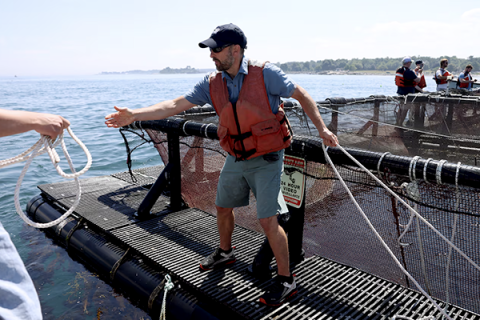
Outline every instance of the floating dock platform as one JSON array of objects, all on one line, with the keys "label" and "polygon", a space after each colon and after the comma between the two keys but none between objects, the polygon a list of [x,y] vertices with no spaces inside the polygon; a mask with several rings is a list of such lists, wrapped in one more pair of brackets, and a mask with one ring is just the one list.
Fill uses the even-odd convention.
[{"label": "floating dock platform", "polygon": [[[258,280],[246,271],[265,238],[263,234],[238,226],[233,233],[233,243],[236,247],[237,262],[228,268],[206,272],[199,271],[199,260],[212,252],[219,243],[215,216],[195,208],[171,210],[169,206],[170,199],[164,193],[154,205],[149,218],[140,220],[135,214],[140,204],[161,173],[163,166],[134,170],[135,183],[128,172],[81,180],[82,198],[73,216],[56,226],[48,229],[47,233],[66,249],[73,258],[81,260],[85,265],[113,287],[134,301],[156,318],[160,313],[166,274],[170,275],[176,286],[167,293],[167,319],[230,319],[292,319],[391,319],[396,315],[419,319],[426,316],[442,317],[440,312],[420,293],[354,268],[317,256],[310,257],[297,264],[293,271],[297,276],[299,291],[292,299],[276,309],[259,303],[259,298],[272,280]],[[73,182],[40,185],[41,194],[30,201],[27,207],[28,214],[37,222],[48,222],[56,219],[66,211],[74,201],[76,189]],[[480,315],[449,304],[447,310],[453,319],[480,319]],[[447,306],[443,301],[437,301],[443,307]]]}]

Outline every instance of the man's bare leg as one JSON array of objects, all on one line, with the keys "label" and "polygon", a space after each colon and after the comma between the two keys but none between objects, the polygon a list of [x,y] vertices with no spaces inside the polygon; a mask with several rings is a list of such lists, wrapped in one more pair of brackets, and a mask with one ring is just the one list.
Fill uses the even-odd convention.
[{"label": "man's bare leg", "polygon": [[289,277],[291,275],[289,265],[289,257],[287,237],[282,227],[278,223],[276,215],[271,217],[259,219],[261,225],[268,239],[276,260],[278,269],[278,275]]},{"label": "man's bare leg", "polygon": [[234,228],[234,217],[233,208],[224,208],[216,206],[217,212],[217,226],[220,237],[220,248],[225,251],[230,250],[231,246],[231,241]]}]

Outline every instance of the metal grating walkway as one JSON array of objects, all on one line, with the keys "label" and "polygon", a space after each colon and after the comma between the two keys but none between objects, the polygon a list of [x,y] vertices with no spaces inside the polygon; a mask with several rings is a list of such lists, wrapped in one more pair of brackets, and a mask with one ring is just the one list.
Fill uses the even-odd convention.
[{"label": "metal grating walkway", "polygon": [[[293,299],[278,308],[267,307],[257,302],[270,282],[262,282],[249,275],[246,270],[264,239],[262,234],[237,226],[233,235],[233,243],[236,247],[237,262],[227,269],[205,272],[199,271],[198,264],[199,260],[213,251],[219,243],[215,217],[205,212],[192,208],[172,213],[167,210],[168,198],[160,198],[152,210],[156,215],[149,221],[139,221],[132,216],[148,190],[139,185],[131,184],[130,178],[123,173],[113,176],[99,177],[82,180],[82,199],[76,213],[90,223],[103,230],[118,242],[130,247],[157,265],[160,270],[168,273],[192,292],[208,299],[214,305],[219,303],[229,308],[233,313],[247,319],[390,319],[397,314],[417,319],[432,315],[440,319],[440,313],[419,293],[362,271],[316,256],[309,258],[298,265],[295,270],[299,292]],[[39,186],[43,193],[66,208],[73,202],[75,191],[73,181]],[[480,319],[480,316],[454,306],[448,306],[453,319]],[[149,177],[159,176],[162,167],[157,167],[148,171]],[[146,178],[138,183],[146,186]]]}]

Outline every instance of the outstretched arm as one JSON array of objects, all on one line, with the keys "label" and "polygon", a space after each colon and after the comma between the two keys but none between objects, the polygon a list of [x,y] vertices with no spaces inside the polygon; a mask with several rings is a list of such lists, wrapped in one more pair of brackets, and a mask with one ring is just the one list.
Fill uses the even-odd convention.
[{"label": "outstretched arm", "polygon": [[26,111],[10,110],[6,110],[0,109],[0,137],[12,135],[34,130],[41,134],[49,136],[54,140],[60,133],[70,125],[69,121],[58,115],[39,113]]},{"label": "outstretched arm", "polygon": [[336,136],[328,129],[324,123],[322,118],[318,110],[316,103],[313,98],[309,95],[307,91],[297,84],[292,97],[293,98],[299,101],[302,107],[317,129],[319,133],[319,135],[323,140],[325,145],[329,146],[334,147],[338,144],[338,140]]},{"label": "outstretched arm", "polygon": [[105,124],[109,127],[117,128],[125,126],[135,121],[158,120],[172,116],[195,106],[182,96],[175,99],[161,102],[151,106],[133,110],[128,108],[114,107],[117,112],[110,114],[105,117]]}]

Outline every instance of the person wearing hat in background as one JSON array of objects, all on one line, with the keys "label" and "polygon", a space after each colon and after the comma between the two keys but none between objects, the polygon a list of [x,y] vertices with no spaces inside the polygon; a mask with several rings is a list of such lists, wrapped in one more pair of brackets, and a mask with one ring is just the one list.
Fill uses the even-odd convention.
[{"label": "person wearing hat in background", "polygon": [[452,80],[453,79],[453,75],[446,70],[446,69],[448,65],[448,59],[445,59],[445,58],[440,60],[440,68],[436,71],[433,79],[436,81],[437,85],[437,91],[446,91],[448,88],[448,80]]},{"label": "person wearing hat in background", "polygon": [[[416,74],[415,72],[410,69],[413,60],[409,57],[405,57],[402,61],[403,66],[396,70],[395,83],[398,87],[397,92],[398,95],[404,95],[411,94],[415,93],[415,89],[416,85],[420,82],[420,78]],[[401,104],[398,111],[396,121],[396,125],[402,125],[406,117],[410,107],[410,105]]]},{"label": "person wearing hat in background", "polygon": [[424,67],[423,61],[419,60],[415,62],[416,66],[416,67],[414,70],[415,74],[420,80],[415,86],[415,92],[418,93],[422,93],[424,88],[428,87],[427,86],[425,78],[423,71],[423,67]]},{"label": "person wearing hat in background", "polygon": [[107,126],[116,128],[124,126],[136,121],[162,119],[175,115],[196,105],[211,104],[219,116],[218,134],[221,146],[228,154],[218,181],[216,203],[218,232],[220,236],[220,245],[212,254],[200,261],[200,268],[206,271],[234,263],[236,260],[231,243],[234,226],[234,208],[248,205],[250,189],[257,199],[257,217],[268,239],[278,266],[277,276],[272,286],[260,298],[260,302],[272,306],[278,306],[297,292],[296,283],[290,271],[288,247],[286,234],[277,221],[277,215],[288,212],[280,187],[280,178],[283,171],[283,162],[284,148],[288,146],[292,138],[292,132],[285,116],[280,98],[293,98],[299,101],[304,110],[319,131],[319,135],[327,146],[336,146],[338,142],[337,137],[325,126],[314,100],[303,88],[292,81],[275,65],[252,60],[245,57],[244,52],[247,47],[247,39],[241,29],[233,24],[225,24],[216,28],[208,39],[199,43],[200,48],[208,48],[217,71],[207,75],[199,82],[186,95],[148,107],[132,110],[115,106],[116,112],[105,117]]},{"label": "person wearing hat in background", "polygon": [[418,82],[420,82],[420,78],[410,69],[412,63],[412,59],[409,57],[405,57],[402,61],[402,67],[398,68],[396,71],[395,79],[395,83],[398,87],[397,92],[398,95],[406,95],[410,93],[415,93],[415,87]]},{"label": "person wearing hat in background", "polygon": [[471,72],[473,68],[472,64],[468,64],[465,68],[463,72],[459,74],[458,79],[459,84],[459,88],[462,88],[471,91],[472,89],[472,84],[478,80],[472,78]]}]

